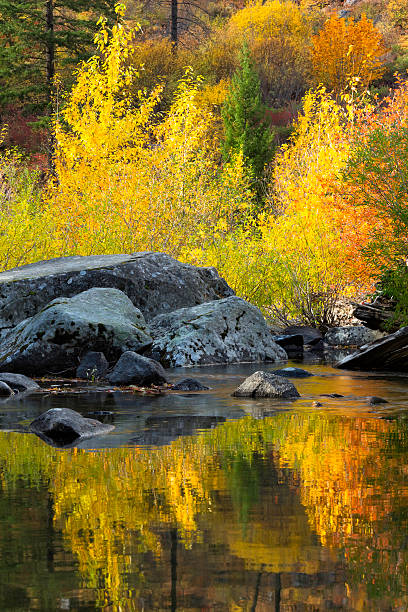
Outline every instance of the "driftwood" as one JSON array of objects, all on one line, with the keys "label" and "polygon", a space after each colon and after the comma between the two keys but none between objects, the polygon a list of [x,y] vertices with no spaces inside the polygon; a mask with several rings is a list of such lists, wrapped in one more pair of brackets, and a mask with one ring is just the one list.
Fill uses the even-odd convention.
[{"label": "driftwood", "polygon": [[396,331],[399,327],[397,320],[393,325],[392,320],[395,314],[395,302],[379,297],[369,304],[355,304],[356,308],[353,312],[354,317],[362,321],[365,326],[371,329],[391,332]]},{"label": "driftwood", "polygon": [[356,370],[354,369],[370,371],[375,370],[394,372],[408,372],[408,327],[403,327],[396,332],[363,346],[354,353],[336,364],[337,368]]}]

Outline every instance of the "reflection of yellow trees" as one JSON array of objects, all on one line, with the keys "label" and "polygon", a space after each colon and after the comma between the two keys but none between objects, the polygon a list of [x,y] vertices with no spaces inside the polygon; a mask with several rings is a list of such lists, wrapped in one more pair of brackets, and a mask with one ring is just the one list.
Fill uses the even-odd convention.
[{"label": "reflection of yellow trees", "polygon": [[[207,517],[206,525],[214,532],[215,539],[227,543],[231,552],[251,564],[265,564],[274,572],[303,560],[299,552],[308,543],[307,522],[300,506],[291,510],[298,519],[285,530],[285,522],[273,519],[265,507],[242,528],[239,508],[231,508],[227,518],[218,500],[231,496],[228,487],[245,489],[248,481],[230,478],[232,467],[239,459],[251,478],[255,476],[256,462],[276,468],[291,490],[300,490],[300,497],[312,528],[319,536],[323,545],[335,551],[342,547],[352,567],[361,564],[361,572],[368,571],[374,560],[385,574],[391,566],[397,571],[396,563],[383,552],[396,547],[401,527],[381,526],[391,513],[408,505],[408,489],[403,465],[398,464],[395,453],[383,454],[388,440],[399,433],[396,423],[362,417],[353,419],[305,413],[286,413],[261,420],[248,417],[225,424],[195,437],[181,438],[167,446],[158,448],[111,449],[98,452],[75,450],[60,451],[47,446],[33,436],[9,433],[0,435],[0,476],[4,487],[12,486],[14,480],[24,479],[32,486],[47,481],[54,503],[54,523],[62,532],[67,545],[77,557],[84,587],[96,589],[100,604],[130,609],[136,593],[128,589],[125,576],[130,573],[143,575],[138,563],[142,552],[151,551],[158,559],[162,554],[160,531],[164,526],[176,527],[186,549],[201,538],[198,517]],[[249,502],[258,505],[270,494],[271,487],[268,493],[263,492]],[[313,573],[319,569],[312,559],[302,570]],[[273,508],[273,494],[267,503]]]},{"label": "reflection of yellow trees", "polygon": [[132,556],[149,550],[159,557],[162,551],[159,538],[155,530],[160,524],[177,524],[181,538],[188,547],[197,535],[196,514],[209,510],[211,485],[210,478],[213,459],[207,448],[198,446],[190,439],[160,449],[118,449],[93,453],[79,450],[59,451],[46,446],[35,437],[5,434],[0,438],[0,463],[7,482],[22,475],[34,483],[47,479],[54,499],[55,525],[61,528],[68,545],[76,555],[85,586],[96,589],[100,598],[99,605],[123,603],[127,593],[123,578],[132,566],[132,573],[136,571]]}]

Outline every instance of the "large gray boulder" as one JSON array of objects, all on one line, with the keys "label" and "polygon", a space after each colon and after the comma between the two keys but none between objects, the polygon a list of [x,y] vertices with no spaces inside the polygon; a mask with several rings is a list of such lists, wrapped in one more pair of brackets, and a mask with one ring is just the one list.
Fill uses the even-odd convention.
[{"label": "large gray boulder", "polygon": [[408,326],[402,328],[396,332],[388,335],[362,347],[336,364],[337,367],[343,369],[356,369],[369,371],[374,370],[396,372],[408,372]]},{"label": "large gray boulder", "polygon": [[333,327],[324,335],[324,342],[331,346],[355,346],[359,347],[363,345],[374,341],[380,338],[384,337],[385,333],[377,330],[372,330],[363,326],[344,326],[342,327]]},{"label": "large gray boulder", "polygon": [[8,372],[0,372],[0,380],[10,386],[13,391],[19,393],[26,393],[36,391],[40,389],[40,387],[35,381],[28,377],[21,374],[17,374]]},{"label": "large gray boulder", "polygon": [[128,351],[123,353],[114,368],[108,377],[110,383],[116,385],[137,385],[141,386],[160,385],[167,382],[166,375],[162,365],[153,359],[147,358],[132,351]]},{"label": "large gray boulder", "polygon": [[150,322],[150,331],[154,340],[151,351],[152,357],[166,366],[172,367],[222,363],[274,361],[287,360],[287,353],[273,341],[271,334],[259,309],[236,296],[221,299],[190,308],[179,309],[171,313],[157,316]]},{"label": "large gray boulder", "polygon": [[139,351],[150,345],[152,340],[146,328],[144,317],[125,294],[116,289],[94,288],[70,298],[58,298],[54,300],[34,316],[18,324],[6,337],[0,345],[0,370],[31,375],[41,375],[49,373],[59,373],[72,374],[78,365],[82,355],[90,351],[103,351],[109,361],[117,360],[124,351],[129,350]]},{"label": "large gray boulder", "polygon": [[34,420],[30,425],[30,431],[38,435],[55,444],[63,446],[71,443],[81,438],[89,438],[94,436],[108,433],[114,429],[113,425],[104,424],[96,420],[87,418],[72,410],[64,408],[55,408],[47,411]]},{"label": "large gray boulder", "polygon": [[246,379],[243,382],[233,393],[233,396],[238,397],[269,398],[296,398],[300,396],[295,386],[290,381],[283,377],[275,375],[269,372],[257,371]]},{"label": "large gray boulder", "polygon": [[95,287],[115,288],[124,292],[148,320],[157,315],[183,307],[188,307],[235,294],[213,267],[197,267],[179,262],[164,253],[143,252],[131,254],[63,257],[27,265],[0,273],[0,330],[12,327],[21,321],[36,314],[41,308],[57,297],[71,297]]}]

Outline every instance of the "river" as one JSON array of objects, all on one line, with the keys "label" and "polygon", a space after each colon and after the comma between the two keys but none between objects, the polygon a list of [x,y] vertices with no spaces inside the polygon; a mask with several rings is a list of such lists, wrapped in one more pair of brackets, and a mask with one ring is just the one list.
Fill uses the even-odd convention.
[{"label": "river", "polygon": [[[302,397],[296,400],[250,400],[231,397],[231,393],[245,377],[258,369],[274,370],[273,364],[240,365],[171,371],[172,380],[192,375],[212,388],[209,392],[145,396],[115,393],[48,393],[20,401],[10,401],[0,405],[0,610],[104,610],[117,612],[131,610],[203,610],[304,612],[326,610],[397,611],[408,610],[408,376],[345,372],[309,359],[303,366],[315,376],[293,380]],[[113,422],[116,429],[108,435],[84,441],[72,448],[57,449],[23,430],[32,419],[50,407],[66,407]],[[382,396],[389,403],[370,407],[366,396]],[[333,392],[345,397],[320,397]]]}]

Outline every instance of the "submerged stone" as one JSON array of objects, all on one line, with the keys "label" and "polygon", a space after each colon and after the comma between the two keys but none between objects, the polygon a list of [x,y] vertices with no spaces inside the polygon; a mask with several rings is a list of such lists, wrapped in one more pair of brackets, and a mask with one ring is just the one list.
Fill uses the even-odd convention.
[{"label": "submerged stone", "polygon": [[367,397],[367,401],[368,401],[370,405],[375,405],[386,404],[389,402],[385,399],[377,396],[371,396]]},{"label": "submerged stone", "polygon": [[191,378],[187,378],[180,381],[173,385],[172,390],[181,391],[196,391],[209,390],[209,387],[203,385],[198,381]]},{"label": "submerged stone", "polygon": [[313,375],[312,373],[300,368],[292,367],[286,367],[288,368],[277,369],[279,370],[274,370],[272,373],[276,375],[285,377],[302,378],[312,377]]},{"label": "submerged stone", "polygon": [[257,371],[246,379],[244,381],[233,393],[232,395],[238,397],[271,398],[295,398],[300,396],[295,386],[291,382],[280,376],[277,376],[268,372]]},{"label": "submerged stone", "polygon": [[87,438],[103,434],[108,433],[114,429],[114,425],[106,425],[94,419],[86,418],[71,409],[63,408],[55,408],[47,411],[34,420],[30,425],[30,431],[46,438],[59,445],[63,445],[70,444],[80,438]]}]

